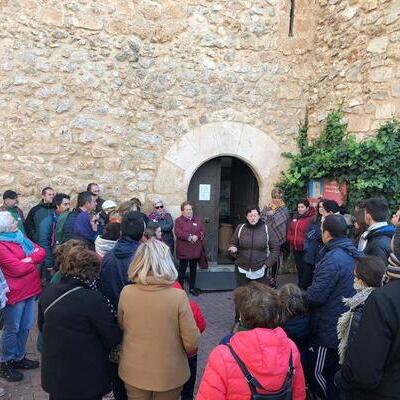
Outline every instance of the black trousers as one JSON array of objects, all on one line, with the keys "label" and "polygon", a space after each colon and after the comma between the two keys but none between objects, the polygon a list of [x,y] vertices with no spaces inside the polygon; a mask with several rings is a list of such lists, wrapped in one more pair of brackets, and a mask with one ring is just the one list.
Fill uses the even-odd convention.
[{"label": "black trousers", "polygon": [[182,389],[181,396],[181,400],[193,400],[193,397],[196,379],[197,369],[197,353],[196,355],[189,357],[188,356],[188,360],[190,371],[190,376],[189,380],[185,383]]},{"label": "black trousers", "polygon": [[196,276],[197,269],[198,259],[192,259],[188,260],[179,260],[178,273],[178,280],[182,287],[184,287],[184,280],[186,272],[188,266],[188,264],[190,269],[189,276],[189,288],[190,290],[195,288]]},{"label": "black trousers", "polygon": [[339,362],[339,358],[337,349],[328,348],[320,346],[311,346],[308,350],[307,357],[309,384],[311,391],[321,399],[324,400],[336,400],[340,399],[339,391],[334,382],[336,372],[340,369]]},{"label": "black trousers", "polygon": [[304,289],[304,281],[305,275],[304,277],[305,269],[304,256],[305,252],[301,251],[293,250],[293,254],[296,268],[298,276],[298,286],[303,289]]}]

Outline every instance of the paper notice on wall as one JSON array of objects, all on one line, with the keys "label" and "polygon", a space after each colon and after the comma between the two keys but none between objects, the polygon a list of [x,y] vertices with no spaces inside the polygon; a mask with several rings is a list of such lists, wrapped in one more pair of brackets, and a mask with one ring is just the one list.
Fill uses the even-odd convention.
[{"label": "paper notice on wall", "polygon": [[199,184],[199,201],[210,201],[211,197],[211,185],[209,184]]}]

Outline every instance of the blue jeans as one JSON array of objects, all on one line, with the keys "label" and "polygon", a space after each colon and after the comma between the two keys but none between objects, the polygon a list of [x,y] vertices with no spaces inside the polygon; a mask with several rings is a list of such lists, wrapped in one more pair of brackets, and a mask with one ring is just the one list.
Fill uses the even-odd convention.
[{"label": "blue jeans", "polygon": [[12,360],[16,360],[18,361],[24,358],[26,354],[26,345],[29,334],[29,331],[33,325],[34,319],[35,298],[31,296],[31,298],[21,301],[13,305],[7,305],[4,310],[4,325],[2,337],[2,353],[0,358],[1,362],[6,362]]}]

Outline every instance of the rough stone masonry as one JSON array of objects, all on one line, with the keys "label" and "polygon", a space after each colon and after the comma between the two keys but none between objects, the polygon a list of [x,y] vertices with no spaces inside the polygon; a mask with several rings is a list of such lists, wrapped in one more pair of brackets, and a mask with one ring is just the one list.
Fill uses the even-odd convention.
[{"label": "rough stone masonry", "polygon": [[[329,111],[342,103],[351,130],[361,138],[373,134],[378,125],[400,111],[400,0],[296,0],[293,37],[288,36],[291,1],[287,0],[158,0],[0,0],[0,191],[11,188],[21,193],[22,206],[26,208],[36,202],[40,188],[50,184],[60,191],[73,192],[83,190],[89,181],[97,181],[116,201],[136,196],[145,201],[158,194],[154,184],[164,156],[171,147],[193,130],[218,122],[237,122],[257,129],[274,141],[281,151],[295,151],[295,136],[306,107],[310,107],[311,132],[316,133]],[[271,181],[279,176],[283,162],[271,177]],[[170,201],[177,204],[183,193]],[[267,171],[258,171],[260,177]],[[262,148],[254,151],[268,152]]]}]

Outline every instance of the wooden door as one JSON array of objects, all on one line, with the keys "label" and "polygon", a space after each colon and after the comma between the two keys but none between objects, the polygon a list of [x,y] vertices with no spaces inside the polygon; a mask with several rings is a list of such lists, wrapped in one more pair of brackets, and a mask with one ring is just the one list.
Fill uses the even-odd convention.
[{"label": "wooden door", "polygon": [[243,162],[233,157],[232,163],[231,178],[231,211],[232,221],[234,228],[240,223],[245,223],[245,211],[248,205],[259,205],[259,189],[257,180],[252,170]]},{"label": "wooden door", "polygon": [[221,168],[221,159],[217,158],[209,161],[202,165],[194,174],[190,182],[188,192],[188,200],[193,203],[196,215],[200,216],[204,220],[206,233],[205,244],[206,254],[210,264],[217,264],[218,248],[219,211],[220,186]]}]

